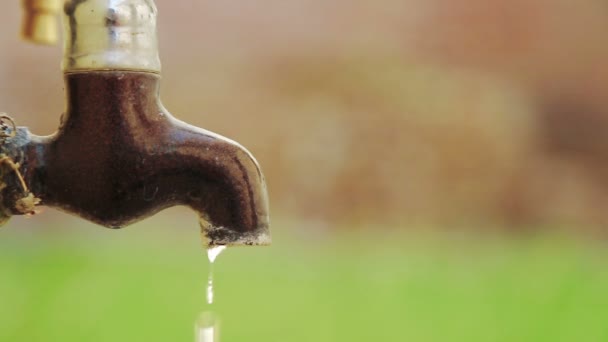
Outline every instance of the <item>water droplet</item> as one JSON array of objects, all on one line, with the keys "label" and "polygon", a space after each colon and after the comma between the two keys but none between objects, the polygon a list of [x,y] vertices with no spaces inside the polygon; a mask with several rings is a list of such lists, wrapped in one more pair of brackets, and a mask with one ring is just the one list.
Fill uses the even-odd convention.
[{"label": "water droplet", "polygon": [[[200,314],[195,323],[195,330],[196,342],[219,342],[219,325],[217,317],[214,312],[208,311]],[[226,248],[226,246],[216,246],[208,248],[207,253],[209,261],[209,272],[206,291],[206,296],[207,304],[210,305],[214,302],[213,276],[214,268],[214,264],[217,258]]]},{"label": "water droplet", "polygon": [[226,246],[217,246],[209,248],[207,252],[209,261],[212,266],[218,256],[226,249]]},{"label": "water droplet", "polygon": [[226,246],[216,246],[208,249],[207,253],[210,264],[209,271],[206,293],[206,298],[209,305],[213,304],[214,299],[213,276],[214,263],[219,254],[226,249]]},{"label": "water droplet", "polygon": [[219,342],[219,321],[216,315],[212,312],[204,312],[199,315],[195,324],[195,342]]}]

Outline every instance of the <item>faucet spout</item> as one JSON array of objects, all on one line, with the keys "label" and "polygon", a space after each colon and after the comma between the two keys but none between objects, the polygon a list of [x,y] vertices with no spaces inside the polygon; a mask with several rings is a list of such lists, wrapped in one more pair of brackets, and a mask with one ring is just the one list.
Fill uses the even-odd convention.
[{"label": "faucet spout", "polygon": [[120,228],[152,215],[161,210],[176,205],[186,205],[198,212],[207,245],[264,245],[270,243],[268,202],[265,181],[258,164],[251,154],[237,143],[211,132],[185,123],[173,117],[162,105],[158,97],[160,76],[152,73],[124,71],[103,71],[66,74],[67,109],[57,134],[45,137],[23,133],[27,142],[23,147],[22,174],[32,192],[43,204],[77,215],[108,228]]}]

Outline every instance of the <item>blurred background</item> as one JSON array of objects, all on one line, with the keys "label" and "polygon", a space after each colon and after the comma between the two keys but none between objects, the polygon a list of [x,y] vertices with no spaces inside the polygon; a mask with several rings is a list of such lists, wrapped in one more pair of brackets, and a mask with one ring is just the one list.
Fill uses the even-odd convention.
[{"label": "blurred background", "polygon": [[[606,294],[608,257],[604,239],[608,222],[608,79],[606,35],[608,31],[608,4],[599,0],[483,0],[275,1],[157,1],[163,78],[162,95],[166,106],[176,117],[239,141],[253,152],[262,166],[269,184],[273,221],[273,247],[230,250],[219,258],[217,272],[217,305],[225,341],[580,341],[608,341]],[[0,231],[0,341],[190,341],[195,314],[202,309],[207,266],[193,212],[175,207],[124,231],[109,231],[50,209],[31,219],[15,218]],[[3,4],[0,41],[0,108],[36,134],[50,134],[57,128],[63,105],[61,47],[36,47],[20,40],[20,3],[12,0]]]}]

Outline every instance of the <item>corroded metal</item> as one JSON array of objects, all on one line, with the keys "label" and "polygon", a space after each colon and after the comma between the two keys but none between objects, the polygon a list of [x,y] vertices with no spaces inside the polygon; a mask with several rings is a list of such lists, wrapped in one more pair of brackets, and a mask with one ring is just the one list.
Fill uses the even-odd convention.
[{"label": "corroded metal", "polygon": [[4,113],[0,113],[0,226],[5,224],[9,220],[11,216],[16,214],[23,215],[27,215],[34,214],[36,205],[41,201],[31,193],[27,184],[20,170],[20,163],[23,159],[23,148],[28,142],[27,135],[24,135],[22,130],[18,130],[12,118]]},{"label": "corroded metal", "polygon": [[92,70],[137,70],[155,72],[160,72],[161,66],[158,51],[156,28],[157,10],[153,0],[67,0],[64,9],[65,15],[63,20],[65,29],[64,56],[62,67],[65,72],[72,72]]},{"label": "corroded metal", "polygon": [[177,205],[186,205],[197,211],[205,223],[202,227],[210,245],[241,244],[266,244],[270,243],[268,201],[264,178],[257,163],[251,154],[239,144],[211,132],[187,124],[173,117],[161,104],[158,97],[160,76],[152,73],[119,71],[66,74],[67,109],[58,132],[46,137],[31,135],[24,127],[19,130],[21,172],[36,197],[42,200],[41,204],[57,208],[110,228],[120,228],[152,215],[165,208]]}]

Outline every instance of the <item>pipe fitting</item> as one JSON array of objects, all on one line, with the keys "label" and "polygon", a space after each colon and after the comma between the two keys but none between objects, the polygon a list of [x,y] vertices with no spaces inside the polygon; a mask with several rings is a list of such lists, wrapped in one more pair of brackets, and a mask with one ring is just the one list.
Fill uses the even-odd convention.
[{"label": "pipe fitting", "polygon": [[67,0],[64,9],[65,14],[64,21],[65,28],[64,57],[61,67],[65,73],[98,70],[124,70],[143,71],[159,73],[161,69],[156,28],[157,8],[152,0]]}]

